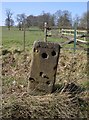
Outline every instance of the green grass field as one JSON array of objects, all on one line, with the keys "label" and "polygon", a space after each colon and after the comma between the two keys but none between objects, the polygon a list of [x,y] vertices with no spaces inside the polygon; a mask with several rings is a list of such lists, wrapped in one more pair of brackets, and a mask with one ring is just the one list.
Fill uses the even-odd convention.
[{"label": "green grass field", "polygon": [[[3,27],[2,30],[2,40],[3,48],[6,48],[4,49],[8,48],[12,48],[23,49],[23,44],[24,36],[24,32],[23,31],[19,31],[18,28],[11,28],[11,29],[9,32],[8,29],[5,27]],[[28,48],[29,49],[32,45],[35,40],[43,39],[43,32],[39,31],[41,32],[37,31],[32,32],[34,31],[26,31],[26,35],[25,39],[26,43],[26,48]]]},{"label": "green grass field", "polygon": [[[15,49],[13,48],[18,49],[24,50],[23,49],[24,33],[23,31],[19,31],[18,28],[11,28],[10,32],[6,27],[2,27],[2,39],[3,49],[12,49],[10,48]],[[34,41],[38,41],[39,40],[44,41],[44,32],[35,27],[34,28],[30,28],[30,29],[26,31],[25,36],[26,36],[25,39],[25,43],[26,41],[25,46],[28,51],[29,50],[31,49],[34,42]],[[66,41],[62,38],[60,38],[56,37],[58,38],[54,37],[48,37],[48,41],[54,42],[58,42],[58,43]],[[73,48],[73,45],[69,45],[67,46],[72,46]]]},{"label": "green grass field", "polygon": [[[2,41],[3,49],[16,49],[23,50],[24,46],[24,31],[19,31],[18,28],[14,27],[12,27],[10,31],[5,27],[2,27]],[[39,29],[40,28],[35,27],[31,27],[31,28],[28,29],[30,30],[26,30],[25,37],[25,49],[28,51],[32,49],[32,44],[33,46],[34,41],[38,41],[39,40],[44,41],[44,32]],[[47,40],[51,42],[58,42],[59,44],[66,41],[66,39],[61,38],[56,35],[55,33],[58,33],[58,29],[56,32],[56,30],[53,32],[51,33],[54,34],[55,37],[48,37],[48,38]],[[74,44],[68,44],[64,46],[66,47],[64,48],[72,48],[72,49],[74,48]],[[82,46],[86,48],[88,46],[84,45]],[[78,46],[75,47],[78,48]]]}]

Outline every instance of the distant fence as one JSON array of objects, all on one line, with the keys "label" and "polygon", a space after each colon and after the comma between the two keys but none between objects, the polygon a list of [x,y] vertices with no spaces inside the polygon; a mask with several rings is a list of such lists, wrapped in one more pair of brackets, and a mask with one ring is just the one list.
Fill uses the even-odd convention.
[{"label": "distant fence", "polygon": [[[67,38],[67,41],[66,42],[62,42],[60,43],[62,46],[63,48],[64,45],[74,43],[74,48],[73,48],[75,52],[76,46],[77,45],[78,45],[83,48],[85,44],[86,46],[88,44],[86,40],[86,38],[87,30],[77,30],[76,27],[76,25],[74,29],[59,29],[61,28],[56,29],[56,32],[55,31],[54,33],[56,33],[56,34],[55,38],[56,37],[65,38],[63,39]],[[47,26],[47,23],[45,23],[44,30],[44,39],[45,37],[44,41],[47,42],[47,37],[52,37],[55,35],[53,33],[53,32],[55,29],[56,28],[53,29]],[[87,50],[85,47],[84,50]],[[85,40],[82,39],[83,37],[84,39]],[[83,44],[83,46],[80,45]]]},{"label": "distant fence", "polygon": [[[72,35],[73,37],[74,33],[74,30],[72,29],[63,29],[58,31],[63,35]],[[76,34],[77,38],[78,36],[87,34],[87,30],[76,30]],[[84,39],[85,41],[85,36]]]}]

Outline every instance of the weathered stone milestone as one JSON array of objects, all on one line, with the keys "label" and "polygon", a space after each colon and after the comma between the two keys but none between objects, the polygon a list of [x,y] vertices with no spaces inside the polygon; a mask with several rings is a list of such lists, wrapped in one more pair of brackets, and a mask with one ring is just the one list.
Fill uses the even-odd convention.
[{"label": "weathered stone milestone", "polygon": [[28,90],[29,88],[29,93],[35,95],[42,94],[51,93],[53,90],[55,82],[57,68],[59,56],[60,50],[60,45],[56,43],[49,42],[45,42],[40,41],[36,42],[35,41],[33,48],[33,58],[31,64],[31,69],[29,79],[28,86],[29,84]]}]

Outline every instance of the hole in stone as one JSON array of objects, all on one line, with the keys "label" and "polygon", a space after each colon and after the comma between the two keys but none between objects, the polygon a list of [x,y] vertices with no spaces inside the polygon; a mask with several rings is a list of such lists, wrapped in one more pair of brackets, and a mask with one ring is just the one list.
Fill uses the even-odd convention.
[{"label": "hole in stone", "polygon": [[43,72],[40,72],[40,76],[42,76]]},{"label": "hole in stone", "polygon": [[38,54],[38,50],[34,48],[34,52],[37,52]]},{"label": "hole in stone", "polygon": [[47,58],[47,54],[46,53],[42,53],[42,58],[46,59]]},{"label": "hole in stone", "polygon": [[34,47],[34,53],[36,49]]},{"label": "hole in stone", "polygon": [[49,79],[49,77],[45,75],[44,74],[43,78]]},{"label": "hole in stone", "polygon": [[29,80],[32,82],[35,81],[33,77],[32,79],[30,76]]},{"label": "hole in stone", "polygon": [[49,79],[49,77],[45,74],[42,72],[41,71],[39,75],[43,78]]},{"label": "hole in stone", "polygon": [[56,54],[55,50],[54,52],[53,50],[51,54],[53,55],[51,56],[53,56],[57,55]]},{"label": "hole in stone", "polygon": [[49,85],[50,83],[50,81],[48,81],[45,83]]}]

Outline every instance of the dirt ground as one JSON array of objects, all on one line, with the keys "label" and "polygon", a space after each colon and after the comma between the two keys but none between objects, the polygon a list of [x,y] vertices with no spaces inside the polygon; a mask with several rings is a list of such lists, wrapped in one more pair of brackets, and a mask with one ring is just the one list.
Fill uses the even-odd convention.
[{"label": "dirt ground", "polygon": [[28,120],[32,118],[42,120],[46,118],[55,118],[53,119],[62,118],[88,118],[89,104],[88,105],[89,97],[88,99],[89,89],[89,82],[87,78],[87,53],[84,51],[76,51],[75,55],[71,50],[66,50],[62,49],[60,55],[58,65],[56,78],[55,89],[53,93],[52,94],[48,94],[41,96],[33,96],[28,94],[27,91],[28,78],[30,71],[30,65],[32,58],[32,53],[30,52],[24,52],[26,53],[17,50],[11,51],[4,50],[2,58],[3,58],[2,63],[2,95],[3,93],[2,100],[2,117],[3,119],[16,120],[24,120],[24,119]]}]

